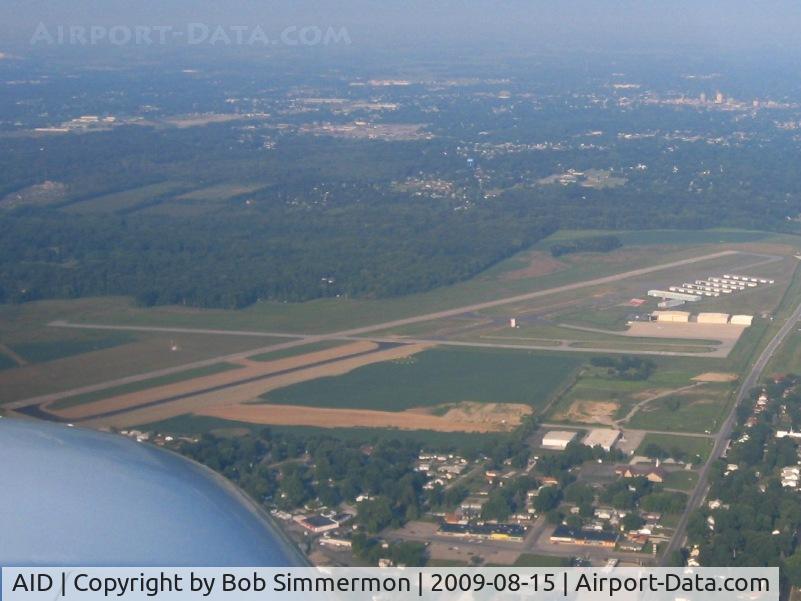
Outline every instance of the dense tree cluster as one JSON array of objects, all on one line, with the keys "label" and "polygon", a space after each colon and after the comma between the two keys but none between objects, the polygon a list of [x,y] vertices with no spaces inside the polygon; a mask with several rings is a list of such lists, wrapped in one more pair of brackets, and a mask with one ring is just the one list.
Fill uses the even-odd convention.
[{"label": "dense tree cluster", "polygon": [[[506,186],[500,196],[487,195],[477,177],[454,152],[447,136],[433,140],[393,142],[344,140],[285,134],[268,154],[260,137],[237,126],[218,124],[200,128],[172,129],[129,127],[79,137],[6,138],[0,158],[0,197],[19,192],[46,179],[65,183],[67,194],[60,202],[0,210],[0,302],[107,295],[130,295],[143,305],[172,304],[236,309],[263,300],[296,301],[339,296],[378,298],[410,294],[468,279],[559,229],[705,228],[724,225],[792,231],[801,203],[782,190],[797,190],[793,169],[770,167],[770,190],[756,190],[748,183],[760,179],[752,163],[765,158],[746,149],[709,155],[703,147],[688,149],[679,177],[659,164],[649,171],[649,183],[635,177],[623,188],[597,190],[570,186],[519,185],[523,173],[531,182],[556,170],[555,160],[544,155],[504,155],[485,161],[497,185]],[[452,181],[460,193],[435,199],[398,188],[395,184],[420,175]],[[560,242],[551,249],[554,254],[612,250],[621,244],[620,238],[610,234]],[[708,187],[688,193],[685,178],[698,165],[713,159],[726,165],[725,173],[739,173],[741,181],[716,173],[707,178]],[[258,182],[259,188],[212,200],[184,199],[187,190],[239,182]],[[519,119],[517,135],[543,136],[553,124],[532,113],[530,123]],[[639,159],[640,153],[623,146],[608,158],[621,167]],[[588,168],[586,152],[563,151],[558,161]],[[463,128],[465,122],[443,113],[437,117],[442,128]],[[549,106],[550,116],[575,122],[575,115]],[[138,195],[145,185],[157,188],[137,199],[120,201],[119,193]]]},{"label": "dense tree cluster", "polygon": [[611,377],[625,380],[636,381],[647,380],[653,373],[656,368],[656,364],[652,360],[645,358],[633,356],[611,357],[603,356],[605,357],[593,357],[590,362],[594,367],[603,367],[607,368],[607,374]]},{"label": "dense tree cluster", "polygon": [[600,236],[584,237],[552,245],[550,248],[551,255],[555,257],[559,257],[563,255],[582,252],[609,252],[624,246],[618,236],[610,235],[608,236]]}]

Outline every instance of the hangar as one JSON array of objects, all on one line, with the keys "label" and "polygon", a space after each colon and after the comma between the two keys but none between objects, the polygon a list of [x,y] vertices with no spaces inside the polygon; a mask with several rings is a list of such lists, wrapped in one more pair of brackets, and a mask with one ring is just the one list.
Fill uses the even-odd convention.
[{"label": "hangar", "polygon": [[653,321],[679,323],[689,323],[690,312],[676,311],[654,311],[651,315]]},{"label": "hangar", "polygon": [[576,438],[578,432],[572,431],[565,431],[553,430],[555,431],[550,431],[545,434],[542,440],[542,447],[557,450],[565,450],[568,444]]},{"label": "hangar", "polygon": [[609,452],[621,436],[621,432],[618,430],[602,428],[600,429],[593,429],[586,435],[581,444],[591,447],[600,446],[604,451]]},{"label": "hangar", "polygon": [[721,313],[699,313],[697,317],[697,322],[705,324],[728,324],[730,316],[729,314]]}]

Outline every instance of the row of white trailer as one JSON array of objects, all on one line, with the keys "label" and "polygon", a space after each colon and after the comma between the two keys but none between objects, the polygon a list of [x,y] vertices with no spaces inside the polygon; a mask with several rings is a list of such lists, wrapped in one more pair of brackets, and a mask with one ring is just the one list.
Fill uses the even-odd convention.
[{"label": "row of white trailer", "polygon": [[[679,286],[670,286],[667,291],[661,290],[649,290],[648,295],[652,297],[673,301],[692,302],[700,300],[704,297],[719,297],[763,285],[773,284],[775,280],[748,276],[725,274],[721,276],[712,276],[704,280],[696,280],[692,283],[686,282]],[[669,306],[677,306],[681,303],[671,302]]]}]

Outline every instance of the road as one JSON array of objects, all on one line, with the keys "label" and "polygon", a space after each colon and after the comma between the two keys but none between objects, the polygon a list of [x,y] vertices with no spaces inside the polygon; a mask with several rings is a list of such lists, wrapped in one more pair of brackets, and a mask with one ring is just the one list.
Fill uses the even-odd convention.
[{"label": "road", "polygon": [[692,512],[698,508],[705,498],[709,488],[707,481],[711,467],[722,455],[731,436],[736,417],[736,409],[749,393],[751,389],[757,386],[768,363],[787,336],[794,331],[797,324],[801,319],[801,304],[799,304],[775,336],[767,345],[753,365],[747,376],[743,380],[738,392],[735,403],[715,439],[714,447],[707,461],[700,470],[698,482],[689,499],[687,506],[676,528],[674,536],[666,548],[662,560],[663,564],[669,561],[671,554],[680,548],[686,536],[687,523]]},{"label": "road", "polygon": [[[619,428],[625,432],[636,434],[660,434],[674,436],[702,438],[714,438],[712,434],[670,431],[646,429],[635,429],[622,427],[624,428]],[[581,425],[558,423],[542,423],[541,426],[545,428],[561,429],[566,430],[587,430],[599,427],[604,427],[597,424],[589,423],[585,425]],[[605,426],[610,428],[613,426]]]},{"label": "road", "polygon": [[[127,377],[103,383],[17,401],[4,406],[11,410],[47,403],[67,397],[171,374],[185,370],[208,366],[221,361],[233,360],[255,354],[290,348],[322,340],[347,339],[383,330],[480,311],[486,309],[594,286],[607,284],[668,269],[740,254],[752,255],[757,254],[728,250],[618,273],[611,275],[537,291],[420,315],[349,329],[327,334],[313,334],[207,329],[177,328],[149,326],[119,326],[104,324],[72,323],[61,320],[50,323],[57,327],[124,330],[159,331],[177,333],[202,333],[218,335],[239,335],[259,337],[288,337],[288,341],[241,353],[237,353]],[[482,348],[509,348],[539,350],[558,350],[576,352],[625,352],[618,349],[586,349],[566,347],[531,346],[434,340],[427,341],[386,337],[368,338],[377,342],[393,342],[446,344],[457,346],[474,346]],[[638,351],[638,354],[653,354],[682,357],[681,353],[650,351]]]}]

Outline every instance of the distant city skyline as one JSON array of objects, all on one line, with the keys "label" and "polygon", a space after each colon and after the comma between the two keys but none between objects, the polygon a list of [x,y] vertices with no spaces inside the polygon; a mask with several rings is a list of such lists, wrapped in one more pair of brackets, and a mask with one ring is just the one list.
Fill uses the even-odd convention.
[{"label": "distant city skyline", "polygon": [[10,0],[0,5],[0,44],[7,46],[27,43],[39,23],[48,25],[153,26],[200,22],[212,25],[278,28],[309,25],[347,27],[357,46],[367,46],[484,47],[495,42],[499,47],[544,48],[670,49],[687,50],[686,46],[722,51],[773,48],[793,51],[800,48],[797,32],[801,27],[801,6],[784,0],[767,5],[739,0],[698,2],[683,0],[667,3],[624,1],[569,0],[554,2],[512,0],[507,2],[443,0],[435,2],[421,0],[387,3],[358,0],[334,3],[311,0],[288,2],[236,0],[222,4],[208,0],[159,2],[148,0],[132,5],[121,0],[62,0],[57,2]]}]

